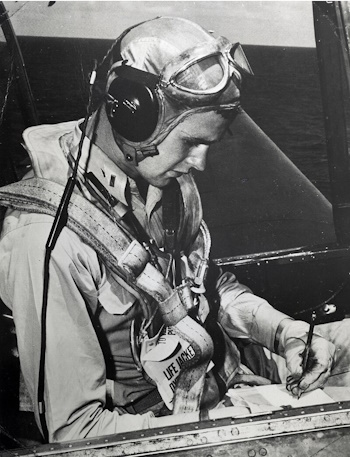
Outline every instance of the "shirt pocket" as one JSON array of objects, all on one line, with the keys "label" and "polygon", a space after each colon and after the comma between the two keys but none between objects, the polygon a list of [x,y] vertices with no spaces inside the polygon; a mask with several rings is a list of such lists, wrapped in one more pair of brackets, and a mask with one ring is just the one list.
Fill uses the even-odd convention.
[{"label": "shirt pocket", "polygon": [[115,277],[110,273],[107,270],[103,275],[102,281],[98,291],[99,301],[100,303],[107,312],[111,314],[121,315],[128,311],[135,302],[137,298],[119,282],[117,277]]}]

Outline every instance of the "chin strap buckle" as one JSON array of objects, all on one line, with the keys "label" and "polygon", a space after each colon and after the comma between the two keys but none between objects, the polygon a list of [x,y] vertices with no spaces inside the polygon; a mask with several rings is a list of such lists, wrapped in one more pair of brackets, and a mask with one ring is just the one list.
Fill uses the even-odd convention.
[{"label": "chin strap buckle", "polygon": [[138,148],[130,146],[125,144],[124,146],[123,144],[123,153],[126,160],[136,166],[142,161],[148,157],[153,157],[157,155],[159,155],[159,153],[158,149],[156,145],[151,145],[146,147]]}]

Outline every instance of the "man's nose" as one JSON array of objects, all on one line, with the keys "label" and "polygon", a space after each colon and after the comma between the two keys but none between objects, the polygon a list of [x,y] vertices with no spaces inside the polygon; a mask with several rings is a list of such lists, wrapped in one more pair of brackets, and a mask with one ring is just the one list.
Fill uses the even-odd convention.
[{"label": "man's nose", "polygon": [[187,158],[186,161],[187,165],[189,165],[191,169],[192,168],[196,169],[199,171],[204,171],[206,166],[207,155],[209,147],[208,145],[199,145],[193,150],[191,152]]}]

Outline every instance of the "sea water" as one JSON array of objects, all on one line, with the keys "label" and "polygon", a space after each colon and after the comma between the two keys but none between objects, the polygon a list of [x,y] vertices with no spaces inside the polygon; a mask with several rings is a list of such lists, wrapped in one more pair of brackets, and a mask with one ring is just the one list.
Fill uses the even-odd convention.
[{"label": "sea water", "polygon": [[[245,80],[242,92],[242,106],[252,118],[313,183],[319,189],[329,198],[330,194],[324,127],[316,52],[316,48],[296,48],[246,45],[244,49],[256,75]],[[30,37],[18,37],[21,46],[39,117],[40,123],[52,123],[77,119],[84,116],[88,97],[88,78],[94,64],[94,59],[100,61],[111,44],[110,40],[91,40],[64,38]],[[11,142],[13,152],[21,140],[21,131],[24,127],[18,106],[12,103],[5,112],[8,121],[1,128],[7,130],[6,139]],[[6,56],[4,45],[0,44],[2,66],[0,72],[1,103],[4,103],[6,87],[11,76],[9,60]],[[11,95],[15,98],[14,90]],[[11,100],[7,99],[8,105]]]}]

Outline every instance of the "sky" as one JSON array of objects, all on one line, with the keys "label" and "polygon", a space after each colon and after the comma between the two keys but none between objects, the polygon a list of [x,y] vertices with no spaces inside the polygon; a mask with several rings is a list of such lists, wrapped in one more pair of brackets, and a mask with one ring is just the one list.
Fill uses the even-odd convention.
[{"label": "sky", "polygon": [[48,1],[4,1],[14,28],[18,36],[27,35],[115,39],[125,28],[138,22],[161,15],[174,15],[188,18],[198,23],[207,29],[213,30],[216,34],[225,36],[232,41],[238,41],[244,44],[253,44],[287,46],[302,46],[311,47],[315,46],[312,13],[312,2],[304,0],[300,1],[242,1],[236,0],[216,1],[98,1],[68,1],[58,0],[50,7]]}]

